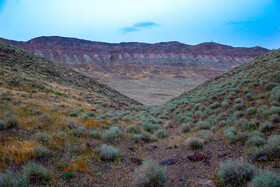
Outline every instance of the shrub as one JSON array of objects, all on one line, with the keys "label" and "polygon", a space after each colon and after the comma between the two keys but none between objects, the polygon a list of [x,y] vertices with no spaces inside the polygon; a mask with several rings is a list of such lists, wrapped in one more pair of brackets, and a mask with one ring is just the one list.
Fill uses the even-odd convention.
[{"label": "shrub", "polygon": [[141,140],[145,142],[153,142],[157,141],[156,135],[155,137],[153,134],[146,132],[142,132],[141,136]]},{"label": "shrub", "polygon": [[33,183],[46,184],[49,180],[50,182],[51,178],[52,174],[43,166],[33,162],[28,162],[24,167],[24,169],[23,170],[29,182]]},{"label": "shrub", "polygon": [[238,103],[236,104],[232,107],[236,110],[240,110],[244,107],[244,103]]},{"label": "shrub", "polygon": [[133,176],[134,182],[134,186],[140,186],[138,187],[147,186],[163,186],[166,181],[166,175],[165,177],[166,169],[166,168],[159,165],[156,161],[152,160],[146,160],[148,161],[144,161],[142,166],[136,169]]},{"label": "shrub", "polygon": [[263,155],[267,155],[271,157],[269,158],[271,158],[279,156],[280,152],[280,135],[273,135],[268,138],[267,143],[263,145],[263,146],[259,148],[261,149],[258,149],[256,154],[260,156]]},{"label": "shrub", "polygon": [[253,136],[249,138],[246,143],[248,146],[261,146],[265,144],[266,144],[266,140],[263,138],[259,136]]},{"label": "shrub", "polygon": [[35,150],[36,154],[36,157],[40,159],[44,159],[50,156],[51,155],[51,151],[45,147],[43,146],[38,146],[38,148],[37,146]]},{"label": "shrub", "polygon": [[48,133],[41,132],[37,132],[37,133],[33,135],[33,139],[34,139],[43,143],[44,144],[48,144],[50,140],[50,137]]},{"label": "shrub", "polygon": [[259,128],[261,132],[267,132],[272,129],[273,125],[271,122],[266,121],[262,123],[261,124]]},{"label": "shrub", "polygon": [[221,164],[221,168],[219,171],[220,177],[222,182],[227,185],[235,186],[239,186],[250,181],[251,181],[255,174],[255,167],[249,163],[238,160],[232,161],[234,160],[228,160],[222,163]]},{"label": "shrub", "polygon": [[191,125],[189,124],[183,124],[182,127],[181,131],[182,133],[186,133],[190,132],[191,128]]},{"label": "shrub", "polygon": [[251,107],[246,110],[246,111],[248,115],[252,115],[256,113],[256,108],[255,107]]},{"label": "shrub", "polygon": [[5,130],[6,129],[6,125],[4,121],[0,120],[0,130]]},{"label": "shrub", "polygon": [[119,153],[117,149],[112,146],[109,146],[105,144],[103,144],[98,150],[101,159],[107,161],[111,161],[109,160],[114,161],[116,159]]},{"label": "shrub", "polygon": [[209,130],[201,130],[200,132],[200,136],[204,141],[205,142],[207,143],[212,141],[214,136]]},{"label": "shrub", "polygon": [[141,142],[141,135],[135,134],[134,133],[131,137],[135,143],[137,143]]},{"label": "shrub", "polygon": [[12,118],[10,119],[8,119],[6,123],[6,127],[9,128],[17,128],[19,124],[19,123],[16,119]]},{"label": "shrub", "polygon": [[210,106],[209,104],[209,108],[214,109],[215,109],[220,106],[219,102],[216,102],[212,103]]},{"label": "shrub", "polygon": [[198,123],[197,127],[198,125],[198,129],[202,130],[203,129],[208,129],[208,131],[211,127],[210,123],[205,121],[202,121],[198,122]]},{"label": "shrub", "polygon": [[74,130],[74,134],[79,137],[84,136],[86,134],[87,130],[84,126],[81,125],[79,126],[75,129]]},{"label": "shrub", "polygon": [[25,176],[23,175],[19,175],[10,171],[6,171],[5,173],[1,173],[0,171],[0,186],[2,187],[23,186],[27,186],[27,180]]},{"label": "shrub", "polygon": [[230,104],[229,100],[224,100],[222,103],[222,107],[225,108],[227,108]]},{"label": "shrub", "polygon": [[160,129],[156,131],[155,130],[155,135],[159,138],[163,138],[167,137],[167,135],[165,131],[165,129]]},{"label": "shrub", "polygon": [[101,139],[101,131],[99,130],[94,130],[90,132],[90,136],[93,138],[99,139],[100,137]]},{"label": "shrub", "polygon": [[96,115],[92,112],[87,112],[87,116],[92,117],[94,117]]},{"label": "shrub", "polygon": [[157,124],[145,122],[141,124],[142,128],[146,131],[149,132],[153,132],[159,129],[160,126]]},{"label": "shrub", "polygon": [[279,187],[280,185],[280,178],[279,174],[272,171],[267,170],[265,171],[259,173],[261,174],[256,175],[252,181],[252,184],[256,187]]},{"label": "shrub", "polygon": [[233,101],[237,104],[238,103],[244,103],[244,100],[240,98],[238,98]]},{"label": "shrub", "polygon": [[70,114],[71,117],[78,117],[79,115],[77,111],[72,111]]},{"label": "shrub", "polygon": [[202,140],[198,138],[191,138],[187,140],[187,145],[188,145],[190,149],[195,150],[202,149],[203,147],[203,140]]},{"label": "shrub", "polygon": [[271,115],[270,119],[273,123],[277,123],[280,122],[280,116],[278,114],[275,114]]},{"label": "shrub", "polygon": [[117,127],[113,126],[111,127],[110,128],[110,129],[103,132],[102,137],[105,141],[110,142],[115,142],[116,138],[118,138],[121,134],[121,130]]},{"label": "shrub", "polygon": [[129,125],[126,129],[126,131],[130,133],[135,132],[136,127],[134,126],[136,125]]}]

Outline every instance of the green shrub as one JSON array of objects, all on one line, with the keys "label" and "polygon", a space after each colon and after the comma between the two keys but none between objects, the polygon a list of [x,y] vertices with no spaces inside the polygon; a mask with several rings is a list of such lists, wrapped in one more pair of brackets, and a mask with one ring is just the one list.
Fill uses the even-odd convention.
[{"label": "green shrub", "polygon": [[270,121],[272,121],[274,123],[279,123],[280,121],[280,116],[277,114],[273,114],[272,116],[271,114]]},{"label": "green shrub", "polygon": [[141,136],[142,135],[135,134],[134,133],[131,137],[134,142],[137,143],[141,142],[142,141]]},{"label": "green shrub", "polygon": [[246,143],[248,146],[261,146],[265,144],[266,144],[266,140],[263,138],[259,136],[253,136],[249,138]]},{"label": "green shrub", "polygon": [[24,167],[24,169],[23,170],[29,182],[34,183],[41,184],[45,184],[51,180],[52,175],[50,171],[49,171],[43,166],[33,162],[28,162]]},{"label": "green shrub", "polygon": [[270,122],[266,121],[262,123],[261,124],[259,127],[260,131],[263,132],[267,132],[271,130],[273,126],[274,125]]},{"label": "green shrub", "polygon": [[149,132],[153,132],[159,129],[161,127],[157,124],[145,122],[141,124],[142,128],[146,131]]},{"label": "green shrub", "polygon": [[237,104],[238,103],[244,103],[244,100],[240,98],[238,98],[233,101]]},{"label": "green shrub", "polygon": [[108,146],[107,144],[103,144],[98,150],[101,159],[107,161],[111,161],[109,160],[114,161],[116,159],[119,154],[119,153],[118,149],[117,149],[112,146]]},{"label": "green shrub", "polygon": [[100,137],[101,139],[101,134],[102,134],[100,130],[94,130],[90,132],[90,136],[93,138],[99,139]]},{"label": "green shrub", "polygon": [[11,187],[16,186],[14,187],[23,186],[27,186],[27,180],[25,176],[24,175],[20,175],[12,172],[11,171],[7,171],[4,173],[0,172],[0,186],[3,187]]},{"label": "green shrub", "polygon": [[71,117],[78,117],[79,115],[77,111],[72,111],[70,114]]},{"label": "green shrub", "polygon": [[214,109],[220,106],[220,103],[219,102],[216,102],[212,103],[210,106],[209,104],[209,108]]},{"label": "green shrub", "polygon": [[233,106],[234,109],[236,110],[240,110],[245,106],[244,103],[240,102],[242,103],[238,103]]},{"label": "green shrub", "polygon": [[226,185],[236,186],[240,186],[250,181],[251,181],[255,174],[255,167],[249,163],[237,160],[233,161],[234,160],[228,160],[220,164],[221,169],[219,171],[220,177],[222,182]]},{"label": "green shrub", "polygon": [[207,129],[208,131],[211,127],[210,123],[205,121],[200,121],[200,123],[199,121],[197,125],[198,129],[202,130],[203,129]]},{"label": "green shrub", "polygon": [[39,159],[44,159],[50,156],[51,156],[51,151],[45,147],[40,145],[41,146],[36,147],[35,151],[36,153],[36,157]]},{"label": "green shrub", "polygon": [[280,185],[280,176],[279,174],[272,171],[267,170],[265,171],[260,172],[260,174],[256,175],[252,181],[252,184],[256,187],[279,187]]},{"label": "green shrub", "polygon": [[108,142],[113,142],[111,143],[115,142],[116,138],[119,138],[117,137],[121,136],[122,132],[121,131],[118,127],[114,126],[111,126],[113,127],[109,127],[111,128],[107,130],[102,133],[102,137],[104,140]]},{"label": "green shrub", "polygon": [[256,113],[256,108],[255,107],[251,107],[246,110],[246,111],[248,115],[252,115]]},{"label": "green shrub", "polygon": [[8,119],[6,123],[6,127],[9,128],[18,128],[19,124],[18,120],[17,120],[13,118],[9,119]]},{"label": "green shrub", "polygon": [[156,161],[152,160],[146,160],[148,161],[144,161],[142,166],[136,169],[133,176],[134,182],[133,181],[133,186],[137,186],[141,187],[146,186],[163,186],[166,181],[166,168],[159,165]]},{"label": "green shrub", "polygon": [[191,138],[187,140],[187,145],[188,145],[190,149],[195,150],[202,149],[203,147],[203,140],[202,140],[198,138]]},{"label": "green shrub", "polygon": [[142,132],[141,136],[141,140],[145,142],[153,142],[157,141],[157,140],[156,136],[150,133],[146,132]]},{"label": "green shrub", "polygon": [[96,115],[92,112],[87,112],[86,114],[88,115],[86,116],[93,117]]},{"label": "green shrub", "polygon": [[183,133],[187,133],[191,131],[191,125],[189,124],[183,124],[182,127],[181,132]]},{"label": "green shrub", "polygon": [[205,141],[203,142],[207,143],[212,141],[214,136],[211,132],[212,131],[206,130],[201,130],[200,133],[200,137]]},{"label": "green shrub", "polygon": [[224,100],[222,103],[222,107],[225,108],[229,107],[230,103],[229,100]]},{"label": "green shrub", "polygon": [[167,135],[165,131],[165,129],[160,129],[156,131],[155,132],[156,137],[160,138],[164,138],[168,136]]},{"label": "green shrub", "polygon": [[50,137],[48,133],[40,132],[38,132],[33,135],[33,139],[37,140],[38,141],[39,141],[44,144],[48,144],[51,138]]},{"label": "green shrub", "polygon": [[127,132],[131,133],[135,132],[136,128],[135,125],[129,125],[126,129]]},{"label": "green shrub", "polygon": [[0,120],[0,130],[5,130],[6,129],[6,125],[4,121]]},{"label": "green shrub", "polygon": [[87,131],[86,127],[85,127],[81,125],[80,125],[75,129],[74,130],[74,134],[79,137],[86,136],[84,135],[88,132]]},{"label": "green shrub", "polygon": [[278,157],[279,157],[280,151],[280,135],[273,135],[268,138],[267,143],[263,145],[263,146],[258,149],[257,149],[255,154],[260,155],[258,156],[267,155],[271,158]]}]

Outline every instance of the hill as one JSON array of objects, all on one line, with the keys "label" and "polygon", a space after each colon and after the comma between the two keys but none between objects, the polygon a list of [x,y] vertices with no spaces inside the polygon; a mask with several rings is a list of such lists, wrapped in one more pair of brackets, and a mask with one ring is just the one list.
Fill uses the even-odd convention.
[{"label": "hill", "polygon": [[192,46],[177,42],[165,42],[153,44],[131,42],[115,44],[83,40],[71,38],[53,36],[35,38],[26,42],[20,42],[2,39],[1,40],[24,49],[53,61],[67,66],[95,79],[112,87],[124,94],[144,104],[162,104],[175,96],[180,95],[183,91],[191,89],[208,79],[216,76],[223,72],[231,69],[269,51],[260,47],[247,48],[237,47],[233,47],[216,43],[204,43]]}]

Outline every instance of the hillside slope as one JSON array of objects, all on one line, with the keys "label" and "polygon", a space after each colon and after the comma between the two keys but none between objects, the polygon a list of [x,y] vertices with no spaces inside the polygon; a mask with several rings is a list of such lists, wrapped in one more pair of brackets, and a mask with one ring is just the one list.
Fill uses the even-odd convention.
[{"label": "hillside slope", "polygon": [[[73,98],[77,100],[87,100],[88,104],[95,105],[101,105],[118,108],[138,104],[137,102],[121,94],[115,90],[105,85],[99,83],[77,72],[39,57],[19,48],[14,47],[1,42],[0,47],[1,79],[1,87],[18,91],[29,91],[32,89],[38,89],[51,98],[57,95],[65,98]],[[67,94],[72,92],[69,91],[76,91],[70,95]]]},{"label": "hillside slope", "polygon": [[19,42],[8,40],[0,39],[17,46],[55,62],[65,65],[95,79],[100,79],[100,81],[137,100],[145,104],[158,104],[163,103],[187,90],[192,88],[208,79],[218,75],[223,72],[246,62],[268,51],[269,50],[259,47],[247,48],[237,47],[233,47],[216,43],[204,43],[192,46],[177,42],[166,42],[153,44],[130,42],[132,43],[125,43],[115,44],[89,41],[72,38],[68,38],[52,36],[53,37],[41,37],[30,40],[26,42]]}]

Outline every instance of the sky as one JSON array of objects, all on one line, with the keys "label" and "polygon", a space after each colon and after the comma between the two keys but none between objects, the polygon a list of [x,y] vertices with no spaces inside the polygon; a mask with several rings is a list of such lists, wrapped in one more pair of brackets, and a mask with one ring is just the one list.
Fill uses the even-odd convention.
[{"label": "sky", "polygon": [[0,37],[20,41],[26,41],[36,37],[45,36],[58,36],[71,37],[89,40],[114,43],[125,42],[142,42],[153,43],[171,41],[176,41],[193,45],[204,42],[215,42],[234,46],[247,47],[260,46],[272,49],[280,48],[280,0],[0,0]]}]

